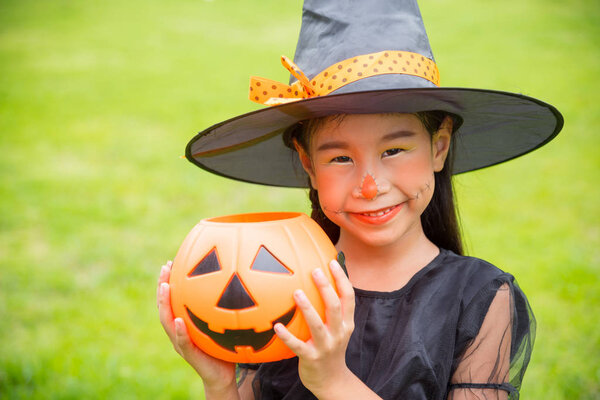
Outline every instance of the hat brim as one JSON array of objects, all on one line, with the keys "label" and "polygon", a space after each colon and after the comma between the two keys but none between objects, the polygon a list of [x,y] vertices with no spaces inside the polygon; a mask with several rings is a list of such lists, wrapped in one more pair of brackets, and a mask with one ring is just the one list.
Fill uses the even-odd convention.
[{"label": "hat brim", "polygon": [[250,112],[216,124],[196,135],[187,145],[185,154],[187,159],[196,165],[212,173],[236,180],[267,185],[289,187],[307,187],[307,176],[302,168],[296,152],[284,145],[281,134],[289,127],[302,120],[338,114],[411,113],[422,111],[440,110],[455,114],[462,118],[462,124],[454,135],[454,158],[453,173],[457,174],[490,166],[510,160],[537,149],[555,137],[563,126],[563,118],[559,111],[551,105],[537,99],[520,94],[490,90],[445,87],[431,88],[379,90],[336,94],[312,98]]}]

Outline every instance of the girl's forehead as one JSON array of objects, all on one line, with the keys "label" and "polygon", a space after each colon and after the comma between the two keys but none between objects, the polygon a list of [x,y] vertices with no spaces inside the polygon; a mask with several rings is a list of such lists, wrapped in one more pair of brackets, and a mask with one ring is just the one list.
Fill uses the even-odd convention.
[{"label": "girl's forehead", "polygon": [[395,114],[350,114],[331,118],[325,121],[314,131],[312,139],[312,144],[317,144],[324,141],[333,140],[343,140],[351,142],[356,141],[377,140],[397,132],[412,132],[416,134],[428,134],[421,122],[414,114],[393,113]]}]

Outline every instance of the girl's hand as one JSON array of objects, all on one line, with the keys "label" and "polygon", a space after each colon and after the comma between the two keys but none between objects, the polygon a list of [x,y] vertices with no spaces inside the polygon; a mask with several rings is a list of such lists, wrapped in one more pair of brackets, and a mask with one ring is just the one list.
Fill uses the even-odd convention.
[{"label": "girl's hand", "polygon": [[319,398],[328,398],[330,394],[343,393],[339,389],[355,377],[347,367],[345,360],[345,355],[349,340],[354,328],[354,293],[353,288],[338,262],[334,260],[330,262],[330,269],[335,281],[339,296],[320,269],[313,270],[313,279],[325,304],[326,322],[322,321],[320,317],[304,293],[300,289],[293,294],[297,306],[301,309],[312,335],[311,339],[306,342],[301,341],[293,335],[281,324],[276,324],[274,328],[278,336],[299,358],[299,374],[303,384]]},{"label": "girl's hand", "polygon": [[197,372],[201,377],[204,383],[205,393],[208,398],[213,396],[219,398],[237,398],[237,387],[235,379],[235,364],[214,358],[201,351],[190,339],[183,319],[173,317],[170,301],[170,288],[168,284],[172,265],[171,260],[161,268],[158,281],[157,302],[161,324],[171,341],[176,352],[180,354]]}]

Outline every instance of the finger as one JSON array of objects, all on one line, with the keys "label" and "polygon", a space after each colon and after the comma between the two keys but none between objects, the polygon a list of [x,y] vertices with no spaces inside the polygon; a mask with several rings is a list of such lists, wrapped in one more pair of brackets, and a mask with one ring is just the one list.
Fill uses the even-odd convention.
[{"label": "finger", "polygon": [[159,275],[157,286],[157,308],[158,306],[160,294],[160,287],[163,282],[167,282],[168,284],[170,277],[170,273],[172,265],[172,261],[168,261],[165,265],[162,266]]},{"label": "finger", "polygon": [[170,278],[170,274],[172,269],[173,263],[174,262],[170,260],[166,263],[165,267],[167,268],[162,268],[161,271],[161,278],[167,283]]},{"label": "finger", "polygon": [[345,325],[352,327],[354,324],[355,296],[354,290],[352,285],[344,271],[340,265],[336,260],[332,260],[329,265],[330,269],[335,281],[341,303],[343,320]]},{"label": "finger", "polygon": [[159,318],[162,325],[165,331],[170,338],[171,342],[175,343],[175,334],[174,319],[170,302],[170,288],[168,283],[162,282],[159,288]]},{"label": "finger", "polygon": [[178,317],[174,320],[175,332],[175,342],[178,349],[181,355],[185,358],[192,356],[195,352],[196,348],[191,339],[189,335],[183,319]]},{"label": "finger", "polygon": [[159,274],[158,283],[158,287],[163,282],[168,282],[170,276],[170,272],[172,267],[172,261],[168,260],[166,264],[162,266]]},{"label": "finger", "polygon": [[296,337],[281,323],[277,323],[274,327],[275,332],[279,339],[295,354],[299,357],[304,357],[308,354],[309,350],[309,346],[304,342]]},{"label": "finger", "polygon": [[294,299],[297,305],[300,309],[308,326],[315,344],[324,343],[328,338],[328,334],[327,329],[319,314],[317,312],[305,294],[302,290],[296,290],[294,293]]},{"label": "finger", "polygon": [[319,290],[320,294],[325,306],[326,324],[329,330],[333,334],[338,334],[343,328],[342,310],[340,298],[335,290],[320,268],[316,268],[312,273],[315,284]]}]

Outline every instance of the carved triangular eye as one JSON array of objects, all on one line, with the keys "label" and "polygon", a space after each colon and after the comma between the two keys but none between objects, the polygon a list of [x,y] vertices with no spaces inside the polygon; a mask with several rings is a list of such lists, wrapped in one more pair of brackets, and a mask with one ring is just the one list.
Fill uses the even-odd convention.
[{"label": "carved triangular eye", "polygon": [[255,258],[251,267],[251,270],[269,272],[278,273],[282,273],[292,275],[293,273],[284,265],[272,254],[263,246],[261,246]]},{"label": "carved triangular eye", "polygon": [[195,267],[188,275],[189,277],[201,275],[221,270],[220,262],[217,255],[216,248],[213,248],[211,252],[206,255]]}]

